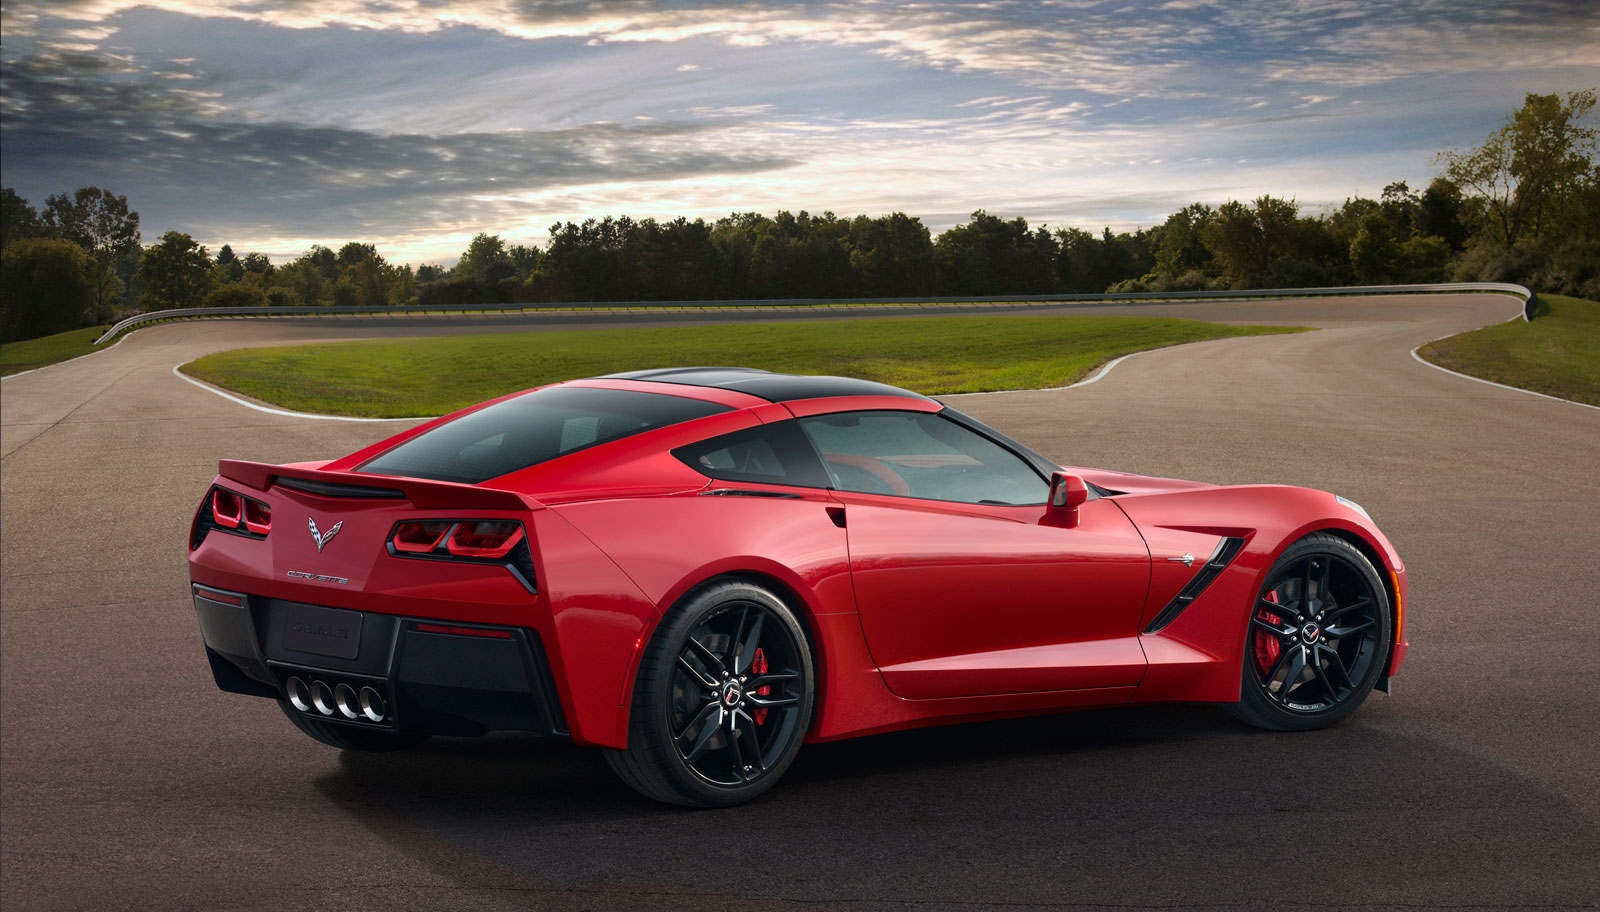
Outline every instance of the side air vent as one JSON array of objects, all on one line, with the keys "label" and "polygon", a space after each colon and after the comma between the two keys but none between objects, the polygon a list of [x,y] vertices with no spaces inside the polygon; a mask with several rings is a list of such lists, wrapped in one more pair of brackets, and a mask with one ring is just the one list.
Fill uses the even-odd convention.
[{"label": "side air vent", "polygon": [[1149,634],[1156,633],[1171,623],[1203,592],[1228,565],[1243,547],[1244,538],[1226,537],[1221,540],[1211,556],[1185,587],[1164,607],[1146,627],[1142,633]]},{"label": "side air vent", "polygon": [[338,483],[282,476],[274,476],[273,481],[276,485],[328,498],[375,499],[406,499],[404,492],[397,489]]}]

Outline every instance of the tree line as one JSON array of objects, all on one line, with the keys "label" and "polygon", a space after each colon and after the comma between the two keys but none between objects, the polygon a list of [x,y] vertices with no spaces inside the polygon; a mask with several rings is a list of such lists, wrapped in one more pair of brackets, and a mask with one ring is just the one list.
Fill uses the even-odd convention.
[{"label": "tree line", "polygon": [[204,306],[416,306],[562,302],[880,297],[940,297],[1292,287],[1445,281],[1519,281],[1543,290],[1600,299],[1600,171],[1595,164],[1594,91],[1527,96],[1522,107],[1478,148],[1441,154],[1439,174],[1423,189],[1390,182],[1377,199],[1352,198],[1327,213],[1305,214],[1295,200],[1264,196],[1248,202],[1192,203],[1153,227],[1118,233],[1038,226],[981,211],[935,237],[920,219],[897,212],[884,216],[743,212],[715,220],[603,218],[553,224],[544,247],[510,244],[496,234],[478,233],[452,268],[390,263],[368,242],[315,247],[285,264],[223,244],[214,256],[185,232],[168,231],[153,245],[141,246],[137,216],[124,198],[94,186],[50,197],[39,212],[7,187],[0,195],[0,338],[9,341],[99,322],[136,310]]}]

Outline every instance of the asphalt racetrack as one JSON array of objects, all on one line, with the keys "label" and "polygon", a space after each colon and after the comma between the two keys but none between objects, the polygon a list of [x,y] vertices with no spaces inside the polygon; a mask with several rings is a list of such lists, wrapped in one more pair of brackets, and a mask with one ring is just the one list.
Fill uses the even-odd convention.
[{"label": "asphalt racetrack", "polygon": [[1461,379],[1417,363],[1408,352],[1423,341],[1513,317],[1521,303],[1494,294],[1073,308],[1079,311],[1318,325],[1320,332],[1205,342],[1138,355],[1079,389],[951,397],[951,402],[1064,462],[1224,483],[1279,481],[1328,489],[1364,504],[1393,540],[1411,571],[1410,656],[1392,697],[1376,695],[1348,722],[1326,732],[1278,736],[1246,729],[1213,705],[1150,707],[957,726],[807,747],[779,787],[747,807],[703,813],[665,808],[633,795],[592,752],[515,737],[436,741],[403,755],[343,755],[301,736],[269,701],[220,693],[211,682],[187,588],[184,545],[191,516],[222,456],[275,462],[337,457],[405,426],[285,417],[253,411],[174,377],[172,367],[211,351],[265,343],[507,329],[498,321],[194,322],[141,329],[109,351],[4,381],[0,547],[0,900],[6,909],[363,909],[1122,910],[1145,909],[1597,909],[1600,894],[1600,411]]}]

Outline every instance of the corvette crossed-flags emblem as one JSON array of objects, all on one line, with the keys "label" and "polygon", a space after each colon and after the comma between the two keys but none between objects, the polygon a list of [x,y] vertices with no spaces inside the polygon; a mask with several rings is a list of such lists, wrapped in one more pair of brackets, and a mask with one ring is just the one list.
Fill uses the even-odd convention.
[{"label": "corvette crossed-flags emblem", "polygon": [[338,533],[342,526],[342,521],[337,523],[325,533],[320,533],[314,518],[308,518],[310,532],[317,546],[318,553],[320,554],[325,544],[329,541]]}]

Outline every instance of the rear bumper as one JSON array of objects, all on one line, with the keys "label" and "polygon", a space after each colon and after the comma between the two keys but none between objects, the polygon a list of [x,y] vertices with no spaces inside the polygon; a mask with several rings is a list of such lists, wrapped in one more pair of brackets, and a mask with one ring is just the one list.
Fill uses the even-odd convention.
[{"label": "rear bumper", "polygon": [[358,693],[369,687],[381,700],[381,719],[373,719],[352,705],[348,711],[335,701],[291,700],[298,710],[321,721],[371,729],[423,734],[479,735],[498,730],[526,731],[563,739],[570,737],[542,642],[536,632],[528,628],[460,623],[312,606],[198,585],[193,586],[195,608],[215,681],[223,691],[286,700],[291,679],[299,679],[297,694],[322,693]]}]

